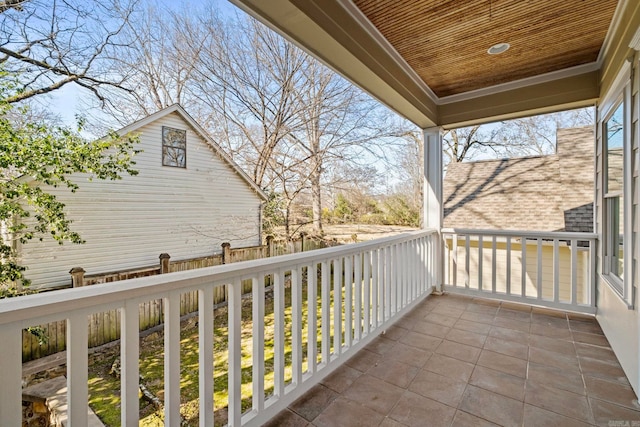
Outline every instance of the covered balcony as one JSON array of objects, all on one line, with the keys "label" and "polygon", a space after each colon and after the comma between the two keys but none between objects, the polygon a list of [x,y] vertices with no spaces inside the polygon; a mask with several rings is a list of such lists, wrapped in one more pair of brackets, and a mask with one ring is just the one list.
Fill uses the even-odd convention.
[{"label": "covered balcony", "polygon": [[[638,313],[638,115],[640,4],[630,0],[509,2],[477,0],[464,2],[333,0],[233,0],[239,6],[306,49],[424,130],[424,230],[359,244],[0,301],[0,425],[21,426],[22,329],[61,320],[66,321],[68,426],[88,425],[88,315],[117,309],[121,336],[121,425],[138,425],[140,361],[139,316],[140,304],[161,299],[164,319],[164,425],[181,426],[181,372],[180,295],[198,294],[198,416],[189,422],[203,426],[219,424],[214,413],[214,360],[226,357],[226,423],[231,426],[306,425],[630,425],[640,422],[637,394],[640,389],[640,317]],[[594,233],[443,229],[442,129],[591,105],[597,106]],[[224,285],[229,290],[225,354],[214,353],[213,292]],[[620,110],[622,168],[621,187],[607,186],[612,120]],[[274,325],[265,325],[266,284],[272,284]],[[503,50],[506,43],[512,47],[500,56],[488,55],[487,50]]]}]

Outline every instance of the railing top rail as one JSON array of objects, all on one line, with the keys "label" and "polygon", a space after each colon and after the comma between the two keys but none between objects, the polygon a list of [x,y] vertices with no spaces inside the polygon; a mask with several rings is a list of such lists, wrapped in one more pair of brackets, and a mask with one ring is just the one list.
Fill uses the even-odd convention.
[{"label": "railing top rail", "polygon": [[446,234],[470,235],[483,236],[514,237],[519,237],[536,239],[540,238],[544,239],[581,240],[585,240],[594,241],[598,239],[598,235],[596,233],[574,232],[533,231],[515,230],[499,230],[473,229],[451,228],[444,228],[441,233]]},{"label": "railing top rail", "polygon": [[364,242],[292,254],[203,268],[199,269],[131,279],[93,286],[75,288],[0,300],[0,325],[24,321],[36,317],[51,316],[98,306],[122,302],[131,299],[165,294],[206,284],[216,283],[225,284],[242,277],[248,277],[269,271],[276,271],[310,263],[369,251],[392,244],[401,243],[437,233],[436,229],[427,229]]}]

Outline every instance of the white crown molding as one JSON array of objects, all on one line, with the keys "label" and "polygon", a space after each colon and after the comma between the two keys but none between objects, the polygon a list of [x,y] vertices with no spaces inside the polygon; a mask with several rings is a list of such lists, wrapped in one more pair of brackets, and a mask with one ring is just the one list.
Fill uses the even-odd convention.
[{"label": "white crown molding", "polygon": [[629,47],[637,51],[640,51],[640,26],[636,31],[629,44]]},{"label": "white crown molding", "polygon": [[629,0],[620,0],[618,3],[603,43],[599,52],[596,62],[601,66],[603,62],[605,54],[610,48],[613,40],[613,35],[619,26],[622,18],[623,12],[627,7]]},{"label": "white crown molding", "polygon": [[436,104],[441,105],[468,100],[497,93],[518,89],[534,85],[574,76],[598,70],[601,66],[597,61],[591,63],[585,64],[530,77],[475,90],[462,93],[439,98]]}]

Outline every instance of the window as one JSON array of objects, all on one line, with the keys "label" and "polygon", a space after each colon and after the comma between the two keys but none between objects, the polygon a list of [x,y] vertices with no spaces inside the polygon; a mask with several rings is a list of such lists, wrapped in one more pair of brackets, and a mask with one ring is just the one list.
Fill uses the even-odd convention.
[{"label": "window", "polygon": [[625,169],[624,164],[625,157],[624,153],[625,147],[625,103],[621,101],[612,111],[603,124],[604,152],[604,203],[605,261],[604,272],[612,279],[611,283],[622,295],[623,291],[625,242],[624,235],[625,200]]},{"label": "window", "polygon": [[175,167],[186,168],[186,130],[177,129],[163,126],[162,129],[162,165]]}]

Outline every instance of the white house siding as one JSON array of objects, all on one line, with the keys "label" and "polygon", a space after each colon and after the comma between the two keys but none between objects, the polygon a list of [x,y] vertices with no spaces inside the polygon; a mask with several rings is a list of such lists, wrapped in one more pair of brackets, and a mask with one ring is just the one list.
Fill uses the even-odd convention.
[{"label": "white house siding", "polygon": [[[141,153],[135,157],[138,176],[125,176],[121,181],[88,181],[83,177],[77,181],[81,188],[73,194],[63,189],[52,190],[67,206],[70,218],[74,220],[73,227],[87,242],[81,245],[67,244],[59,245],[50,239],[40,242],[32,241],[21,248],[23,264],[28,266],[27,276],[36,286],[50,286],[70,283],[69,269],[82,266],[88,274],[157,265],[159,253],[168,252],[173,259],[184,259],[220,252],[222,242],[230,242],[233,247],[260,245],[260,209],[261,199],[245,180],[207,146],[198,133],[175,111],[139,129]],[[162,125],[187,130],[187,169],[162,166]]]},{"label": "white house siding", "polygon": [[[640,317],[638,313],[639,299],[636,291],[633,307],[629,306],[605,281],[601,275],[603,271],[603,254],[602,249],[605,241],[601,241],[597,265],[598,271],[597,318],[609,341],[631,384],[637,395],[640,394],[640,361],[638,356],[640,352]],[[638,54],[633,62],[633,75],[635,75],[632,85],[630,106],[632,121],[631,136],[633,177],[631,190],[633,195],[632,224],[633,233],[632,240],[624,250],[633,250],[633,259],[632,266],[627,266],[632,270],[631,277],[634,286],[638,287],[638,185],[638,113],[638,71]],[[602,238],[603,228],[603,154],[602,116],[601,105],[599,105],[597,133],[596,184],[596,216],[597,232]]]}]

